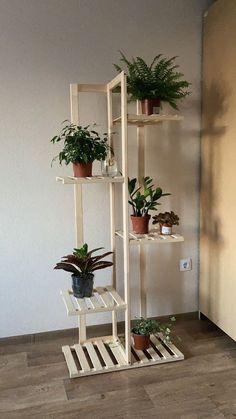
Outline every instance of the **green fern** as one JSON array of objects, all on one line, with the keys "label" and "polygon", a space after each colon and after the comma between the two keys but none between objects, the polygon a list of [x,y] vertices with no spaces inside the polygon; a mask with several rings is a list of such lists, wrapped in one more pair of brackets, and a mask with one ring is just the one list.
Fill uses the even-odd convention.
[{"label": "green fern", "polygon": [[[167,102],[175,109],[177,109],[177,101],[185,97],[191,93],[188,90],[190,83],[183,79],[184,75],[178,71],[179,66],[175,62],[177,55],[168,59],[162,56],[164,54],[159,54],[155,56],[150,65],[147,64],[144,59],[138,56],[129,61],[121,51],[119,51],[121,55],[120,61],[122,62],[127,70],[127,89],[130,96],[130,100],[139,100],[157,98]],[[122,72],[122,67],[116,64],[113,65],[118,72]]]}]

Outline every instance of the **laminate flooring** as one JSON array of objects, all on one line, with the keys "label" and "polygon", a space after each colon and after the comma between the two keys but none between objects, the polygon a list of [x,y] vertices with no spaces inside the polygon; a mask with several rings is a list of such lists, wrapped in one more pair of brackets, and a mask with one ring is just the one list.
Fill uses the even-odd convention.
[{"label": "laminate flooring", "polygon": [[30,418],[37,419],[90,419],[94,418],[99,419],[111,418],[120,419],[147,419],[151,418],[164,419],[224,419],[236,419],[236,343],[221,331],[208,320],[200,321],[193,315],[180,317],[176,322],[175,331],[182,338],[178,346],[185,355],[186,360],[178,362],[74,379],[69,379],[66,365],[60,347],[65,344],[72,344],[76,342],[76,334],[74,330],[63,336],[63,332],[46,336],[37,335],[23,342],[19,340],[0,340],[0,419]]}]

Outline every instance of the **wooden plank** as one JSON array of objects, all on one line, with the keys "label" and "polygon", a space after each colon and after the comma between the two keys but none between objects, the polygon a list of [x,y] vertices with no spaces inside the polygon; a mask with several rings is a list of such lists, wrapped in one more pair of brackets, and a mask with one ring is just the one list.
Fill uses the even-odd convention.
[{"label": "wooden plank", "polygon": [[82,369],[82,371],[87,372],[85,371],[90,371],[91,369],[89,365],[83,350],[82,346],[79,344],[75,344],[74,347],[75,350],[79,361]]},{"label": "wooden plank", "polygon": [[[184,356],[183,355],[173,343],[165,343],[166,346],[172,351],[174,355],[173,356],[180,358],[182,358],[183,360]],[[164,338],[162,334],[161,333],[159,334],[158,335],[163,342],[164,342]]]},{"label": "wooden plank", "polygon": [[114,356],[118,363],[118,365],[127,365],[127,363],[123,355],[123,354],[120,349],[120,344],[115,342],[110,343],[110,342],[107,341],[106,343],[107,343]]},{"label": "wooden plank", "polygon": [[137,355],[140,360],[141,363],[146,363],[150,362],[146,355],[145,355],[143,351],[139,350],[136,349],[132,343],[132,347],[134,351]]},{"label": "wooden plank", "polygon": [[106,93],[107,87],[107,85],[105,84],[76,84],[78,91],[79,92],[96,93]]},{"label": "wooden plank", "polygon": [[151,339],[153,343],[161,354],[162,354],[163,358],[164,359],[168,359],[173,357],[170,354],[162,344],[156,337],[157,336],[152,335],[151,338]]},{"label": "wooden plank", "polygon": [[153,361],[160,361],[160,362],[162,361],[162,357],[159,356],[157,352],[156,352],[152,346],[150,346],[147,350],[147,351],[151,356]]},{"label": "wooden plank", "polygon": [[62,349],[63,354],[64,354],[68,369],[69,369],[69,373],[71,378],[78,376],[79,373],[78,372],[74,359],[72,355],[71,350],[69,346],[63,346]]},{"label": "wooden plank", "polygon": [[87,311],[88,309],[86,302],[84,298],[75,298],[77,304],[80,311]]},{"label": "wooden plank", "polygon": [[100,297],[102,300],[106,308],[107,307],[112,307],[113,305],[113,301],[109,296],[110,294],[101,287],[96,287],[96,290],[100,296]]},{"label": "wooden plank", "polygon": [[94,370],[98,371],[103,369],[103,366],[102,366],[94,348],[92,343],[90,342],[85,342],[83,346],[87,349],[89,355],[91,360],[94,367]]},{"label": "wooden plank", "polygon": [[106,288],[109,292],[113,299],[114,299],[118,306],[123,305],[125,304],[124,300],[121,298],[115,289],[112,289],[114,288],[110,286],[106,286]]},{"label": "wooden plank", "polygon": [[110,368],[114,367],[114,364],[107,351],[103,342],[104,341],[98,340],[96,340],[95,343],[98,348],[101,355],[106,365],[106,368]]},{"label": "wooden plank", "polygon": [[66,307],[68,316],[75,315],[79,314],[78,313],[74,305],[70,295],[69,290],[65,290],[60,292],[61,294]]},{"label": "wooden plank", "polygon": [[89,300],[92,306],[95,310],[98,309],[104,308],[104,306],[101,301],[100,303],[99,301],[96,296],[97,295],[94,295],[90,297]]}]

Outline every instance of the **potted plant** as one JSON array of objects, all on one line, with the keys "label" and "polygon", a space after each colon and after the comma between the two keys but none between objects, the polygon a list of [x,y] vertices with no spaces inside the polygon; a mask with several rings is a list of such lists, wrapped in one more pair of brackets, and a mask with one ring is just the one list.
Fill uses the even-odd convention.
[{"label": "potted plant", "polygon": [[73,163],[74,177],[86,177],[92,176],[92,164],[94,160],[105,160],[109,150],[113,154],[112,148],[108,146],[106,133],[101,139],[98,132],[89,129],[89,125],[84,127],[71,123],[67,123],[70,121],[64,121],[66,124],[58,135],[54,136],[50,141],[54,144],[64,140],[64,146],[62,151],[54,158],[52,162],[58,158],[61,165],[64,160],[66,165]]},{"label": "potted plant", "polygon": [[160,233],[164,235],[168,235],[172,234],[172,226],[175,225],[179,225],[179,217],[172,211],[170,212],[160,213],[157,215],[153,216],[153,224],[155,224],[159,223],[160,227]]},{"label": "potted plant", "polygon": [[61,262],[57,263],[54,269],[62,269],[72,274],[72,288],[74,296],[78,298],[91,297],[93,289],[94,277],[94,271],[112,266],[114,262],[101,260],[105,257],[112,254],[114,252],[107,252],[103,254],[96,256],[92,256],[93,253],[99,250],[103,249],[103,247],[98,248],[88,251],[88,246],[86,242],[81,248],[75,248],[73,254],[68,255],[63,257]]},{"label": "potted plant", "polygon": [[[177,101],[185,97],[191,93],[188,90],[190,83],[183,79],[183,74],[178,71],[179,67],[175,62],[176,57],[174,57],[167,59],[162,54],[156,55],[149,66],[141,57],[132,58],[131,61],[126,58],[124,54],[120,51],[121,56],[120,60],[127,68],[127,90],[131,100],[137,100],[141,101],[142,113],[147,115],[159,113],[162,100],[170,104],[174,109],[178,109],[177,105]],[[122,69],[119,65],[115,64],[114,65],[117,71],[122,71]]]},{"label": "potted plant", "polygon": [[133,231],[138,234],[144,234],[148,233],[148,228],[150,217],[149,210],[156,210],[156,206],[160,205],[157,201],[164,196],[171,195],[168,193],[162,193],[162,189],[160,187],[154,188],[153,179],[148,176],[143,178],[143,185],[137,188],[136,187],[137,178],[128,179],[128,187],[130,198],[128,202],[132,206],[133,212],[131,216],[133,227]]},{"label": "potted plant", "polygon": [[170,322],[166,323],[162,323],[156,320],[146,319],[142,317],[135,320],[134,326],[132,329],[132,333],[134,341],[134,347],[139,350],[144,350],[150,348],[150,335],[154,333],[162,333],[162,336],[165,343],[172,342],[172,336],[171,331],[172,323],[176,320],[174,316],[170,318]]}]

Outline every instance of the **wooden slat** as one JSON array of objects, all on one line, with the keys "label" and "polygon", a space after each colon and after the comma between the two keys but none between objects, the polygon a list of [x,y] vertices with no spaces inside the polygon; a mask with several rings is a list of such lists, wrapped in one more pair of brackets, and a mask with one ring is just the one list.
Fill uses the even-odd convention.
[{"label": "wooden slat", "polygon": [[[180,358],[178,357],[183,357],[183,355],[173,343],[165,343],[166,346],[173,352],[174,356]],[[164,340],[164,338],[162,334],[160,332],[159,336],[161,340]]]},{"label": "wooden slat", "polygon": [[85,342],[83,346],[87,349],[89,355],[93,365],[94,365],[94,369],[97,371],[102,370],[103,368],[97,355],[92,343],[90,342]]},{"label": "wooden slat", "polygon": [[79,92],[96,93],[106,93],[107,87],[107,85],[105,84],[77,84],[78,93]]},{"label": "wooden slat", "polygon": [[118,365],[127,365],[126,361],[120,349],[120,344],[106,342],[108,345],[114,356],[118,363]]},{"label": "wooden slat", "polygon": [[106,308],[107,307],[112,307],[113,305],[112,299],[110,297],[109,299],[109,294],[108,292],[103,289],[105,288],[100,287],[96,287],[96,290],[100,296],[100,297],[102,300]]},{"label": "wooden slat", "polygon": [[114,364],[109,355],[105,347],[104,343],[100,340],[96,340],[95,343],[98,348],[101,355],[106,365],[106,368],[110,368],[114,367]]},{"label": "wooden slat", "polygon": [[72,355],[71,350],[69,346],[63,346],[62,349],[62,351],[65,357],[68,369],[69,369],[69,373],[71,378],[78,376],[78,374],[79,374],[74,360]]},{"label": "wooden slat", "polygon": [[76,302],[80,311],[84,311],[88,310],[87,303],[86,305],[85,299],[81,298],[75,298],[76,300]]},{"label": "wooden slat", "polygon": [[151,356],[153,361],[162,361],[162,359],[154,349],[151,345],[147,350],[147,351]]},{"label": "wooden slat", "polygon": [[91,370],[90,365],[89,365],[83,350],[82,346],[79,344],[75,344],[74,347],[75,350],[80,364],[82,369],[82,371],[86,372]]},{"label": "wooden slat", "polygon": [[143,351],[139,350],[136,349],[132,343],[132,347],[135,352],[140,360],[141,363],[146,363],[150,362],[146,355],[145,355]]},{"label": "wooden slat", "polygon": [[171,358],[171,355],[170,354],[158,339],[153,335],[152,334],[151,339],[153,343],[161,354],[162,354],[163,358],[166,359]]},{"label": "wooden slat", "polygon": [[61,294],[66,307],[68,316],[77,314],[76,313],[76,309],[71,298],[70,294],[68,290],[64,290],[66,291],[61,291]]},{"label": "wooden slat", "polygon": [[93,308],[96,309],[104,308],[104,304],[103,306],[102,302],[99,302],[96,296],[97,295],[94,295],[90,297],[89,300]]},{"label": "wooden slat", "polygon": [[114,288],[110,286],[106,286],[106,288],[109,292],[113,299],[114,299],[118,306],[120,305],[124,305],[125,304],[121,297],[119,295],[116,291],[117,290],[112,289]]}]

